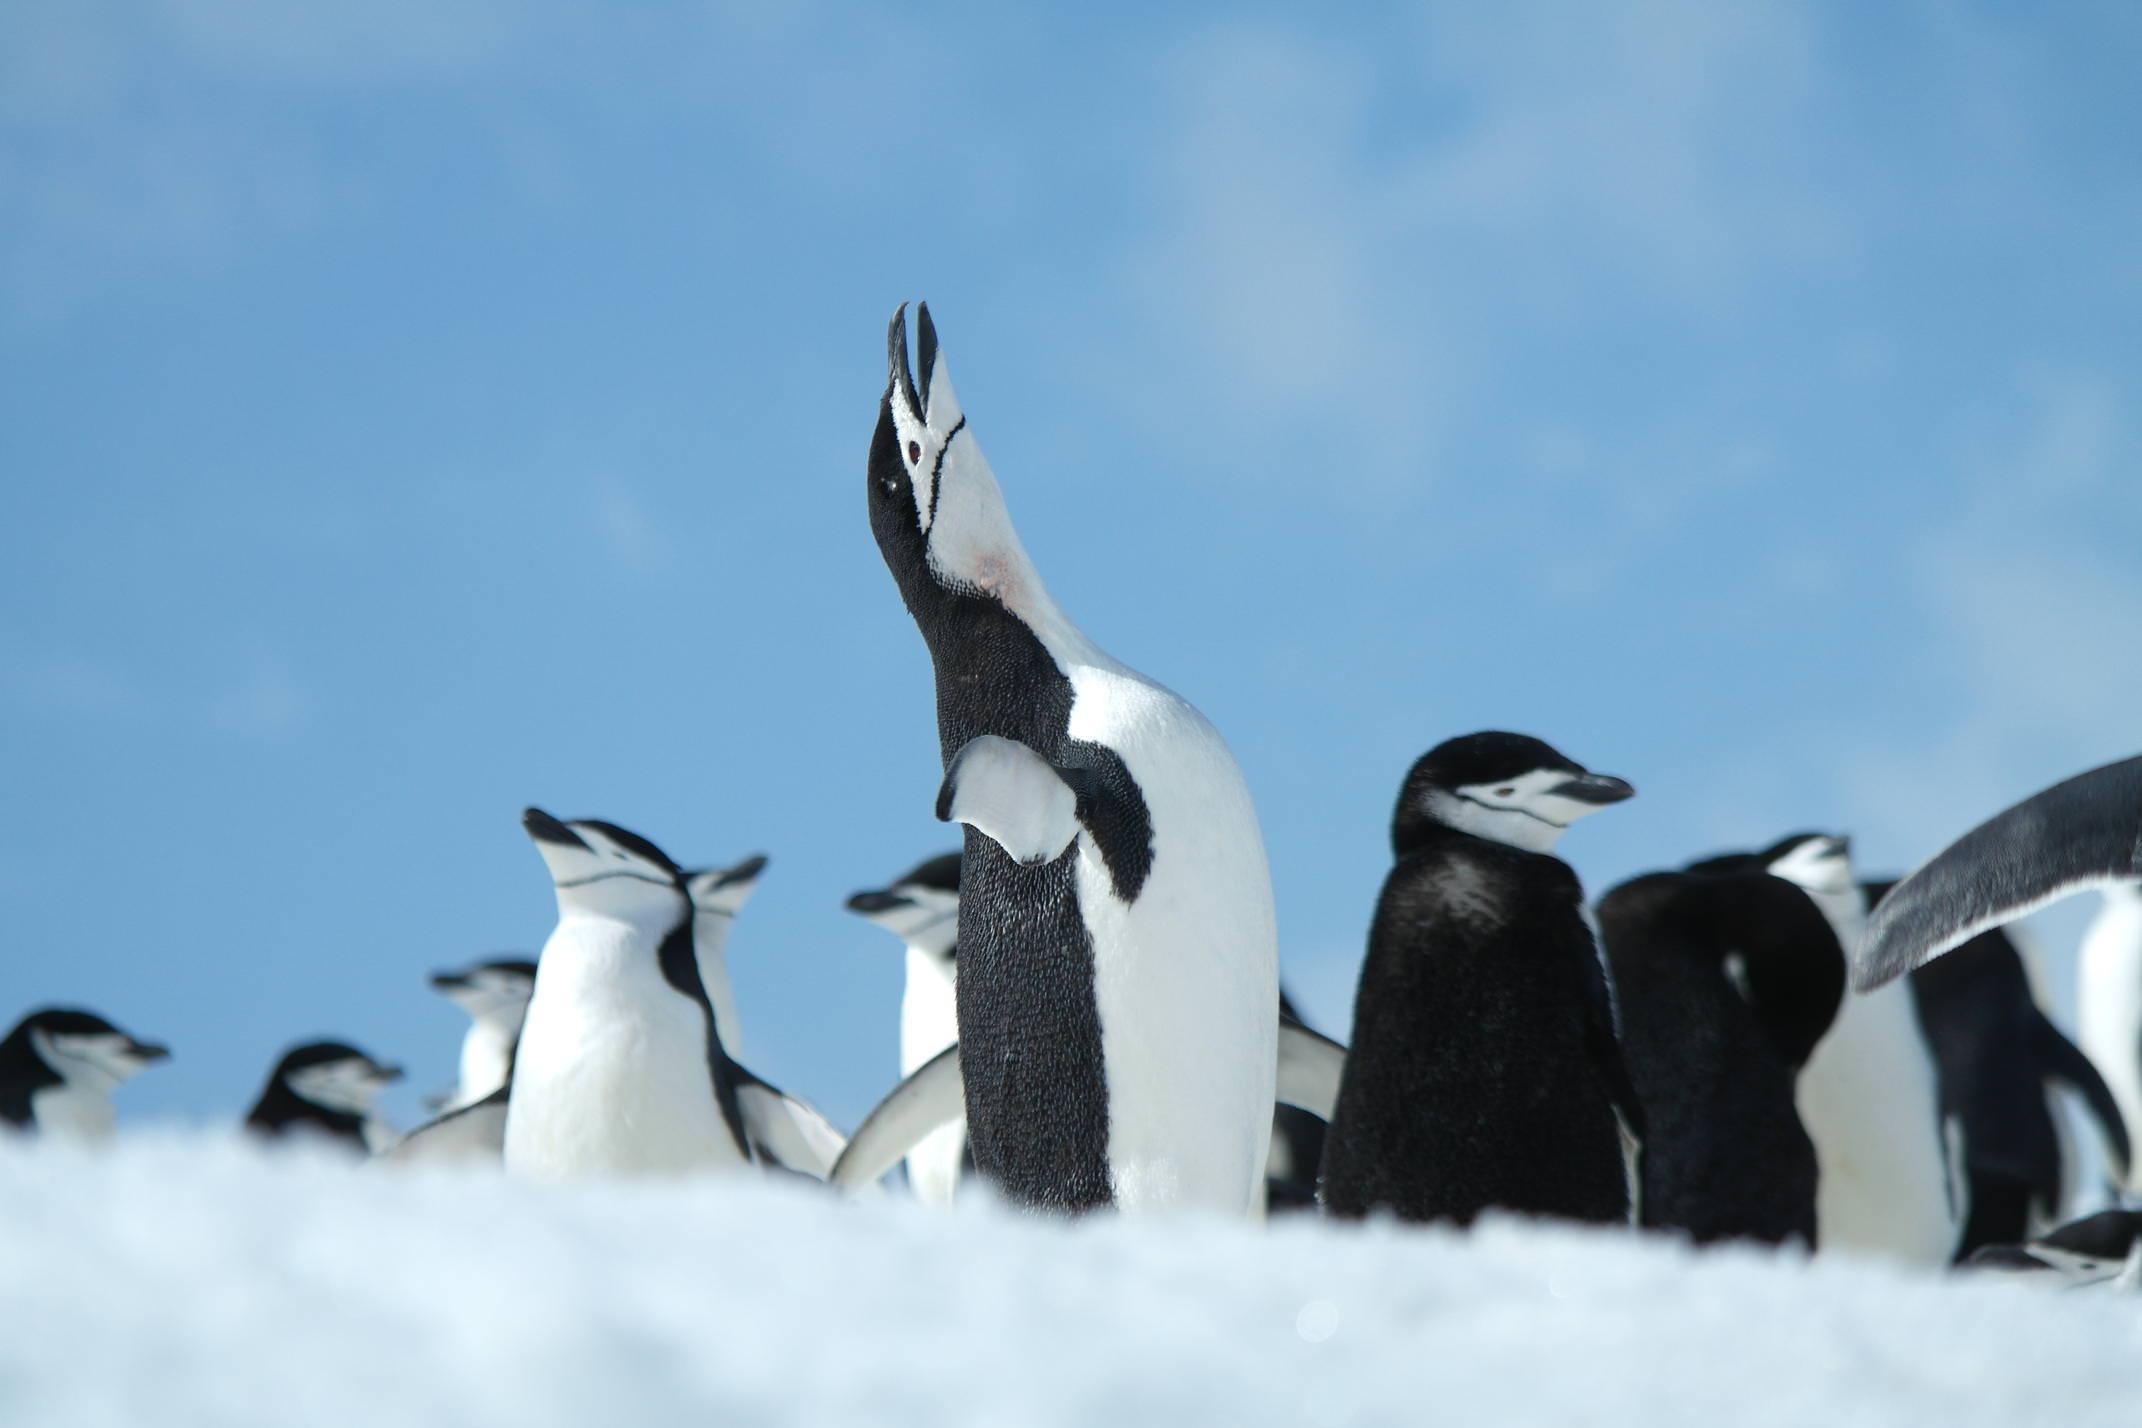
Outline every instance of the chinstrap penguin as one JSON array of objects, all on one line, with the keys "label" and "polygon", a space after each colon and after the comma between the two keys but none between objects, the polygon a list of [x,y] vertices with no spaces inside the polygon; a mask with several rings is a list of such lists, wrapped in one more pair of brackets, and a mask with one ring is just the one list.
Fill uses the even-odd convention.
[{"label": "chinstrap penguin", "polygon": [[[1904,978],[1938,1071],[1942,1121],[1959,1200],[1956,1259],[1966,1259],[1985,1246],[2017,1244],[2056,1225],[2071,1189],[2060,1124],[2048,1096],[2058,1087],[2072,1090],[2095,1118],[2117,1176],[2124,1177],[2129,1160],[2128,1134],[2109,1089],[2088,1060],[2047,1018],[2035,1000],[2022,956],[2003,930],[1994,928]],[[1869,903],[1877,907],[1891,885],[1866,884]]]},{"label": "chinstrap penguin", "polygon": [[1330,1213],[1355,1217],[1386,1209],[1408,1220],[1469,1222],[1488,1209],[1605,1223],[1629,1221],[1636,1187],[1633,1148],[1643,1123],[1618,1043],[1609,988],[1576,875],[1550,851],[1573,821],[1632,796],[1626,781],[1590,772],[1538,739],[1491,731],[1449,740],[1419,758],[1405,778],[1390,829],[1396,861],[1379,898],[1356,998],[1352,1042],[1322,1164],[1321,1197]]},{"label": "chinstrap penguin", "polygon": [[440,1110],[452,1110],[476,1103],[506,1084],[535,977],[535,962],[524,958],[497,958],[461,970],[433,973],[429,984],[467,1014],[472,1022],[464,1037],[459,1060],[459,1076],[456,1088],[439,1101]]},{"label": "chinstrap penguin", "polygon": [[383,1149],[394,1141],[392,1130],[378,1112],[377,1100],[386,1087],[402,1078],[400,1067],[382,1063],[352,1045],[337,1041],[317,1041],[294,1046],[281,1057],[244,1122],[247,1131],[272,1140],[288,1138],[313,1139],[364,1154]]},{"label": "chinstrap penguin", "polygon": [[170,1057],[166,1047],[135,1039],[95,1013],[75,1008],[43,1008],[27,1014],[0,1043],[0,1126],[73,1141],[95,1141],[109,1137],[114,1123],[112,1095],[118,1086],[149,1065]]},{"label": "chinstrap penguin", "polygon": [[694,944],[702,978],[725,1051],[734,1058],[742,1055],[742,1033],[733,986],[726,963],[726,945],[736,917],[754,891],[769,859],[763,854],[755,854],[729,866],[685,871],[685,886],[693,908]]},{"label": "chinstrap penguin", "polygon": [[1846,983],[1845,954],[1829,924],[1801,890],[1755,865],[1650,873],[1615,886],[1599,902],[1596,915],[1617,995],[1623,1052],[1646,1117],[1640,1224],[1705,1243],[1736,1239],[1816,1246],[1817,1160],[1796,1103],[1795,1078],[1833,1019]]},{"label": "chinstrap penguin", "polygon": [[970,1139],[976,1168],[1015,1203],[1070,1211],[1112,1205],[1128,1210],[1179,1204],[1246,1212],[1257,1202],[1269,1143],[1276,1068],[1276,936],[1266,860],[1254,810],[1237,766],[1217,732],[1190,704],[1104,654],[1058,609],[1014,532],[997,485],[957,399],[927,309],[918,311],[919,385],[909,367],[904,306],[891,321],[888,379],[867,464],[867,506],[879,549],[932,655],[944,782],[939,814],[967,825],[959,908],[958,1047]]},{"label": "chinstrap penguin", "polygon": [[[960,853],[952,852],[926,860],[884,888],[859,891],[847,899],[846,908],[900,938],[907,952],[900,1021],[900,1074],[905,1079],[957,1041],[956,994]],[[907,1178],[916,1199],[932,1205],[950,1204],[967,1157],[967,1141],[963,1116],[955,1123],[933,1131],[905,1159]]]},{"label": "chinstrap penguin", "polygon": [[543,950],[504,1108],[502,1156],[509,1173],[551,1179],[606,1175],[643,1176],[775,1166],[822,1177],[836,1159],[843,1141],[814,1111],[764,1083],[732,1059],[721,1044],[695,946],[693,905],[682,870],[652,842],[613,824],[592,820],[562,821],[531,807],[522,822],[551,874],[560,919]]},{"label": "chinstrap penguin", "polygon": [[[1935,1062],[1907,988],[1844,996],[1831,1024],[1802,1069],[1795,1086],[1800,1115],[1817,1150],[1820,1247],[1825,1251],[1876,1254],[1927,1265],[1946,1264],[1953,1258],[1958,1232],[1940,1111],[1941,1101]],[[1848,838],[1801,832],[1751,856],[1771,873],[1801,888],[1829,922],[1846,955],[1859,944],[1867,921],[1867,898],[1853,871]]]}]

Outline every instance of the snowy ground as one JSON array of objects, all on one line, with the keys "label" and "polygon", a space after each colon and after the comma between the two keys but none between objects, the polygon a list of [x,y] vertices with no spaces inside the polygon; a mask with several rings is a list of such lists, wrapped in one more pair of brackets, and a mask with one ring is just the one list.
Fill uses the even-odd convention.
[{"label": "snowy ground", "polygon": [[0,1424],[931,1424],[1690,1424],[2126,1425],[2142,1424],[2142,1300],[1735,1252],[1704,1255],[1612,1235],[1499,1224],[1471,1236],[1283,1221],[1266,1230],[1218,1221],[1047,1223],[980,1206],[940,1217],[898,1201],[849,1206],[801,1187],[749,1182],[535,1188],[480,1174],[399,1174],[253,1150],[218,1137],[147,1135],[100,1157],[0,1145]]}]

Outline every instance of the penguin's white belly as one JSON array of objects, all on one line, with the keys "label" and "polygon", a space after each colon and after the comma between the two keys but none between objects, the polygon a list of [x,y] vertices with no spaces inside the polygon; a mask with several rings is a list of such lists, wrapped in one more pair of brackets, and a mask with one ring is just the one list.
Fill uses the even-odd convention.
[{"label": "penguin's white belly", "polygon": [[109,1094],[101,1090],[62,1084],[33,1092],[30,1099],[32,1111],[40,1135],[66,1141],[94,1143],[111,1137],[115,1121],[113,1104]]},{"label": "penguin's white belly", "polygon": [[497,1090],[506,1081],[517,1031],[487,1019],[474,1023],[465,1036],[461,1052],[457,1089],[448,1110],[470,1105]]},{"label": "penguin's white belly", "polygon": [[[907,952],[907,969],[901,1021],[901,1075],[906,1077],[957,1040],[955,981],[946,972],[941,961],[911,947]],[[947,1207],[954,1199],[965,1155],[967,1122],[963,1116],[925,1136],[906,1157],[906,1171],[912,1193],[921,1203]]]},{"label": "penguin's white belly", "polygon": [[702,981],[714,1014],[717,1034],[730,1058],[741,1060],[743,1056],[740,1021],[733,985],[726,967],[725,946],[729,929],[727,920],[708,913],[696,913],[695,918],[694,950]]},{"label": "penguin's white belly", "polygon": [[[719,1110],[707,1054],[704,1014],[693,1001],[664,984],[651,958],[576,957],[554,937],[545,954],[521,1039],[506,1123],[504,1161],[509,1172],[553,1179],[608,1175],[658,1175],[741,1167],[747,1163]],[[552,964],[551,948],[566,952]]]},{"label": "penguin's white belly", "polygon": [[[2128,896],[2119,903],[2110,902],[2088,930],[2082,943],[2076,1000],[2078,1043],[2107,1083],[2132,1137],[2142,1142],[2142,901]],[[2142,1194],[2142,1155],[2137,1155],[2124,1188],[2129,1195]]]},{"label": "penguin's white belly", "polygon": [[1942,1147],[1936,1074],[1903,980],[1871,993],[1846,995],[1832,1028],[1815,1049],[1797,1082],[1796,1102],[1818,1159],[1817,1226],[1819,1249],[1886,1255],[1914,1263],[1944,1265],[1953,1253],[1956,1236]]},{"label": "penguin's white belly", "polygon": [[1153,866],[1136,900],[1127,906],[1115,897],[1110,872],[1088,837],[1079,838],[1078,892],[1095,951],[1095,985],[1109,1113],[1108,1161],[1116,1204],[1127,1211],[1185,1204],[1247,1214],[1260,1203],[1275,1099],[1278,957],[1268,870],[1253,806],[1231,754],[1203,716],[1168,692],[1107,670],[1075,670],[1070,736],[1113,747],[1139,785],[1153,828]]}]

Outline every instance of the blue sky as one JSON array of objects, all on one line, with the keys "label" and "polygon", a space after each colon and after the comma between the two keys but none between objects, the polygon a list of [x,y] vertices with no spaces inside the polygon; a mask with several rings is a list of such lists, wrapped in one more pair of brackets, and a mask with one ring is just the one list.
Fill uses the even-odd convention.
[{"label": "blue sky", "polygon": [[1811,825],[1849,828],[1873,870],[1908,865],[2013,796],[2142,745],[2142,145],[2142,15],[2127,6],[1434,6],[1313,19],[1291,8],[438,5],[80,4],[0,10],[0,911],[0,1013],[52,998],[93,1004],[179,1053],[122,1098],[129,1114],[233,1115],[285,1041],[331,1031],[412,1065],[415,1092],[447,1081],[461,1024],[421,983],[427,969],[541,942],[552,919],[546,875],[515,823],[523,803],[624,822],[690,862],[768,851],[773,862],[731,945],[752,1065],[852,1122],[894,1078],[899,956],[839,900],[952,843],[929,816],[937,774],[927,657],[870,542],[861,483],[893,305],[928,298],[969,412],[1039,569],[1091,636],[1204,707],[1236,748],[1262,811],[1289,975],[1327,1024],[1344,1025],[1398,778],[1426,746],[1484,726],[1531,731],[1641,790],[1564,845],[1590,885]]}]

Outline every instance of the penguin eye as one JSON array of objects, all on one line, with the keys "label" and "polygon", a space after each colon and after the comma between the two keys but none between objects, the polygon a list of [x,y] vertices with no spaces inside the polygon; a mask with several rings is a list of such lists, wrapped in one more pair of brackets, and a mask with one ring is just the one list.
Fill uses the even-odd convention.
[{"label": "penguin eye", "polygon": [[1498,796],[1507,797],[1514,795],[1516,791],[1515,786],[1505,786],[1494,790]]},{"label": "penguin eye", "polygon": [[911,464],[919,463],[921,450],[917,442],[911,440],[907,446],[908,457]]}]

